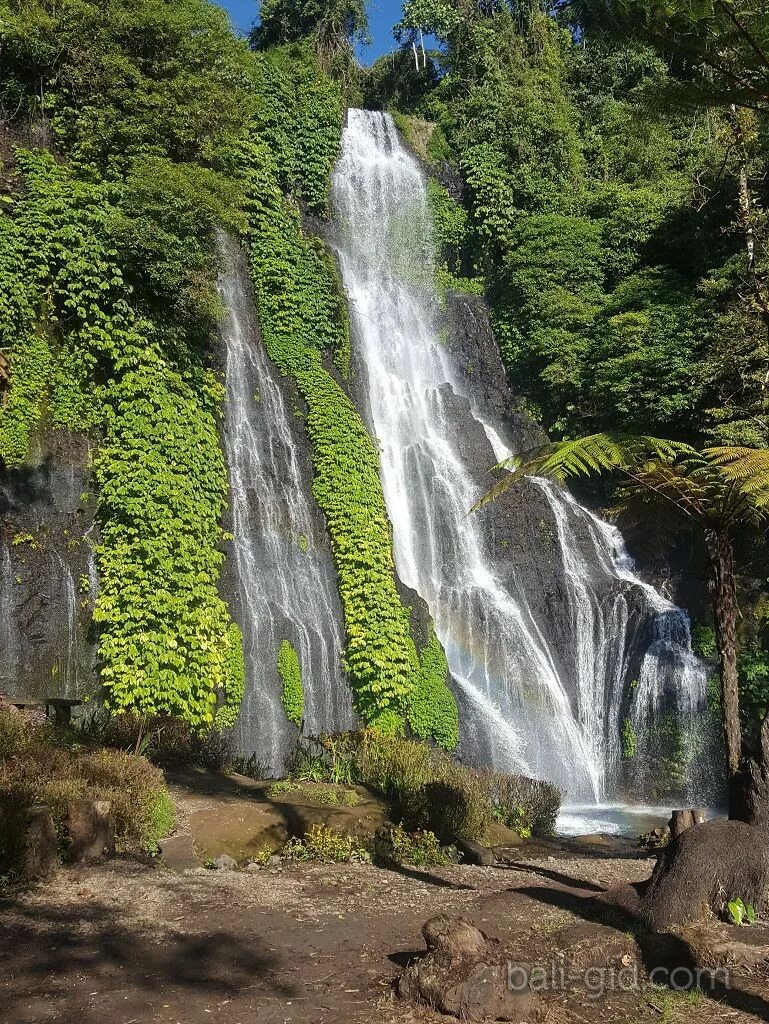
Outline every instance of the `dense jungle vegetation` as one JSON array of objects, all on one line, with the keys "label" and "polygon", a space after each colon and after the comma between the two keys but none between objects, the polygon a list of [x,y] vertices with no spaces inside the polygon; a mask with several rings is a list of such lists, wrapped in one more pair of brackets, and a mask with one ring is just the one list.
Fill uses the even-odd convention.
[{"label": "dense jungle vegetation", "polygon": [[[329,174],[338,153],[345,104],[388,109],[431,171],[431,198],[444,257],[440,284],[484,294],[490,302],[503,358],[522,406],[556,439],[606,431],[651,434],[702,445],[769,446],[769,258],[767,254],[769,18],[754,0],[676,7],[651,0],[550,2],[543,0],[406,0],[393,53],[362,70],[353,47],[367,33],[363,0],[265,0],[250,40],[236,38],[223,11],[205,0],[0,0],[0,345],[3,394],[0,453],[6,468],[22,465],[48,430],[87,431],[93,441],[101,587],[96,609],[101,675],[112,710],[177,715],[196,728],[232,724],[244,686],[240,635],[217,589],[228,540],[221,527],[228,479],[219,436],[223,391],[216,360],[218,230],[239,234],[248,246],[266,349],[301,397],[314,459],[314,493],[332,537],[347,632],[346,665],[360,714],[387,734],[405,727],[450,749],[457,741],[457,709],[447,688],[445,657],[433,635],[420,645],[394,583],[391,535],[379,479],[376,447],[345,390],[350,356],[349,326],[332,260],[306,219],[327,215]],[[746,733],[769,705],[767,567],[758,532],[746,532],[737,545],[742,604],[740,675]],[[289,718],[302,721],[301,679],[289,644],[279,656]],[[704,619],[698,633],[705,654],[712,648],[711,622]]]}]

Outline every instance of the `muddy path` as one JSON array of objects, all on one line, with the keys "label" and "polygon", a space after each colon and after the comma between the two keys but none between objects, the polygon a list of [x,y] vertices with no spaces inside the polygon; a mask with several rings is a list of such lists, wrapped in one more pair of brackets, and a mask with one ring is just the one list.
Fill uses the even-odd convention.
[{"label": "muddy path", "polygon": [[556,1024],[591,1021],[675,1024],[679,1020],[747,1022],[769,1018],[766,977],[741,978],[739,988],[713,999],[646,987],[643,954],[621,914],[595,901],[606,886],[641,880],[649,874],[650,861],[582,857],[546,858],[499,868],[458,867],[388,870],[366,865],[293,864],[250,872],[196,870],[179,875],[153,865],[119,860],[98,868],[62,870],[51,881],[0,900],[0,1020],[13,1024],[60,1022],[67,1024],[194,1024],[217,1021],[221,1024],[358,1024],[447,1020],[429,1011],[405,1006],[393,995],[392,984],[405,962],[422,951],[421,924],[439,912],[463,915],[503,941],[513,957],[535,964],[564,962],[584,968],[594,964],[637,963],[639,988],[596,995],[579,976],[541,996],[539,1019]]}]

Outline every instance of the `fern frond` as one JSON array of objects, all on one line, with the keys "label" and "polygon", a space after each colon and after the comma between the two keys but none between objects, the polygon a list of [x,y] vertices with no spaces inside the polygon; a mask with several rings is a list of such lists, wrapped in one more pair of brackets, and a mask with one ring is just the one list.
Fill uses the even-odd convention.
[{"label": "fern frond", "polygon": [[742,495],[746,496],[758,510],[769,510],[769,450],[740,447],[713,447],[705,450],[704,455],[712,465],[716,467],[724,479],[736,483]]},{"label": "fern frond", "polygon": [[506,461],[498,466],[512,471],[491,488],[474,507],[472,512],[494,500],[525,477],[538,476],[562,482],[571,477],[586,477],[637,466],[651,459],[669,464],[682,455],[695,455],[694,449],[681,443],[645,435],[620,435],[601,433],[580,438],[547,444]]}]

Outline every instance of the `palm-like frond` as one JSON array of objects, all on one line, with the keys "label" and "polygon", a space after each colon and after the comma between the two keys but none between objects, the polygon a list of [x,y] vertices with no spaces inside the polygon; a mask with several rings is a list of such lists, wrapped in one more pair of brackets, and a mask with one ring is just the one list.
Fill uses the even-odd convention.
[{"label": "palm-like frond", "polygon": [[704,457],[717,469],[724,479],[735,483],[741,494],[747,496],[756,509],[769,511],[769,450],[738,447],[713,447],[705,450]]},{"label": "palm-like frond", "polygon": [[627,470],[632,467],[638,468],[651,459],[661,463],[671,463],[683,455],[695,455],[696,451],[686,444],[644,435],[620,435],[601,433],[576,439],[548,444],[513,457],[495,468],[511,470],[481,498],[473,510],[488,504],[525,477],[539,476],[562,482],[571,477],[586,477],[616,470]]}]

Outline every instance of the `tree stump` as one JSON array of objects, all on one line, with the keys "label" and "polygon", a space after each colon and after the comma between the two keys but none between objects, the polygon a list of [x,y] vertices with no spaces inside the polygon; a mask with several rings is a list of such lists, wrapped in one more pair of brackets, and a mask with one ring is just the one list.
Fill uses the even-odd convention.
[{"label": "tree stump", "polygon": [[695,825],[695,813],[691,810],[673,810],[669,825],[671,841],[675,840],[685,831]]},{"label": "tree stump", "polygon": [[113,856],[115,851],[114,832],[111,817],[111,803],[107,801],[80,800],[69,801],[66,828],[70,838],[69,861],[74,864],[99,860],[106,856]]},{"label": "tree stump", "polygon": [[23,816],[23,838],[21,872],[23,879],[28,881],[48,877],[59,864],[57,836],[51,809],[41,804],[26,809]]}]

